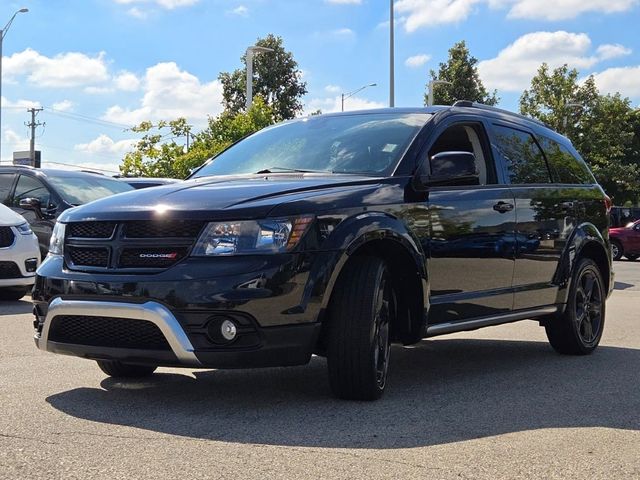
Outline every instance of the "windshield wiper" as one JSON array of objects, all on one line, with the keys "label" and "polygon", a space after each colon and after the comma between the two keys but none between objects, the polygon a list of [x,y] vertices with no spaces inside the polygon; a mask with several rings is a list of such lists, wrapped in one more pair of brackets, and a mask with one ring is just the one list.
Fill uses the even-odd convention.
[{"label": "windshield wiper", "polygon": [[288,172],[301,173],[333,173],[333,171],[327,170],[319,170],[301,169],[273,166],[256,172],[256,174],[271,174],[275,170],[280,171],[284,173]]}]

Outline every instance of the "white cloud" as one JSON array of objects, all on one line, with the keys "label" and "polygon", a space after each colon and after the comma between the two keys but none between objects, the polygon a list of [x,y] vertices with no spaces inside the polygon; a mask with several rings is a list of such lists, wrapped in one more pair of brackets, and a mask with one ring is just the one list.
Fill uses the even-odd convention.
[{"label": "white cloud", "polygon": [[599,46],[596,52],[598,56],[601,60],[605,60],[627,55],[631,54],[632,50],[623,46],[619,44],[605,44],[600,46]]},{"label": "white cloud", "polygon": [[572,68],[582,69],[590,68],[613,53],[620,53],[618,46],[603,45],[595,54],[590,54],[591,46],[591,39],[585,33],[571,33],[564,31],[554,32],[537,32],[526,34],[519,38],[500,52],[496,58],[482,61],[478,64],[478,68],[480,76],[487,87],[510,91],[520,91],[526,88],[542,63],[546,62],[550,68],[556,68],[566,63]]},{"label": "white cloud", "polygon": [[83,92],[91,95],[101,95],[111,93],[113,93],[114,89],[110,87],[102,87],[90,86],[85,88],[84,87]]},{"label": "white cloud", "polygon": [[332,94],[339,93],[342,91],[341,87],[340,87],[336,85],[326,85],[324,89],[326,92]]},{"label": "white cloud", "polygon": [[137,7],[133,7],[127,10],[127,14],[133,17],[140,19],[144,19],[148,18],[149,14],[148,12],[141,9]]},{"label": "white cloud", "polygon": [[[319,98],[311,99],[305,106],[305,112],[313,112],[319,109],[324,113],[341,112],[342,101],[341,94],[333,97]],[[386,106],[379,102],[373,101],[360,97],[354,96],[344,100],[344,111],[350,111],[368,109],[382,108]]]},{"label": "white cloud", "polygon": [[418,54],[420,55],[411,56],[405,60],[405,66],[412,68],[418,68],[424,66],[431,58],[431,56],[426,54]]},{"label": "white cloud", "polygon": [[640,4],[640,0],[398,0],[395,4],[398,12],[407,16],[403,22],[406,32],[412,32],[420,28],[460,22],[465,20],[474,12],[475,6],[486,5],[495,9],[508,9],[507,18],[528,19],[540,19],[552,21],[575,18],[584,13],[592,12],[608,14],[628,11]]},{"label": "white cloud", "polygon": [[362,4],[362,0],[325,0],[325,3],[336,4],[347,4],[358,5]]},{"label": "white cloud", "polygon": [[222,86],[218,80],[203,84],[196,76],[182,70],[173,62],[157,64],[147,69],[144,79],[142,83],[144,94],[139,107],[133,109],[116,105],[110,107],[104,115],[103,119],[117,123],[133,125],[145,120],[173,119],[183,116],[196,125],[205,125],[208,115],[214,116],[222,112]]},{"label": "white cloud", "polygon": [[483,0],[399,0],[395,3],[395,7],[398,13],[406,15],[404,23],[406,32],[412,32],[422,27],[434,26],[440,24],[457,23],[466,19],[471,13],[474,6]]},{"label": "white cloud", "polygon": [[28,100],[21,99],[16,101],[9,101],[6,97],[2,96],[0,100],[0,104],[2,108],[19,109],[40,108],[41,106],[40,102],[36,101]]},{"label": "white cloud", "polygon": [[249,9],[245,6],[243,5],[239,5],[239,6],[229,11],[229,13],[233,14],[238,16],[247,17],[249,13]]},{"label": "white cloud", "polygon": [[139,89],[140,85],[140,79],[134,74],[130,72],[126,71],[121,71],[118,75],[114,77],[114,82],[115,86],[118,90],[129,91],[135,91]]},{"label": "white cloud", "polygon": [[97,154],[101,155],[108,154],[112,154],[121,157],[127,152],[131,150],[136,141],[135,139],[130,139],[115,141],[105,134],[101,134],[96,138],[88,143],[78,144],[74,145],[74,150],[89,154]]},{"label": "white cloud", "polygon": [[574,18],[584,13],[593,12],[609,14],[627,11],[640,3],[638,0],[513,0],[507,1],[503,0],[497,4],[512,4],[507,16],[511,18],[541,19],[554,21]]},{"label": "white cloud", "polygon": [[70,52],[59,54],[53,57],[47,57],[30,48],[14,54],[4,59],[3,64],[4,73],[11,81],[24,76],[30,84],[41,87],[75,87],[105,82],[109,79],[108,71],[104,51],[93,57],[77,52]]},{"label": "white cloud", "polygon": [[181,7],[185,7],[194,5],[200,1],[198,0],[115,0],[116,4],[131,5],[151,5],[158,6],[170,10]]},{"label": "white cloud", "polygon": [[60,111],[69,111],[73,109],[74,103],[71,101],[67,99],[63,100],[64,101],[54,103],[52,106],[53,109]]},{"label": "white cloud", "polygon": [[4,130],[4,139],[7,143],[11,145],[11,150],[15,151],[19,151],[28,150],[30,146],[30,138],[25,135],[21,135],[12,129],[8,128]]},{"label": "white cloud", "polygon": [[330,32],[332,36],[339,37],[351,37],[355,35],[354,31],[348,28],[339,28],[341,29],[337,29]]},{"label": "white cloud", "polygon": [[640,99],[640,65],[637,66],[632,66],[612,68],[594,74],[596,84],[602,94],[619,92],[624,96]]}]

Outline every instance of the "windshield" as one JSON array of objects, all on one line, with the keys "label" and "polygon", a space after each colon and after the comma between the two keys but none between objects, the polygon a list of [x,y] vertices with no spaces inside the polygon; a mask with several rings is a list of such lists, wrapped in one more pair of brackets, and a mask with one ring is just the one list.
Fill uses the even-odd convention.
[{"label": "windshield", "polygon": [[133,190],[133,187],[124,182],[106,177],[100,177],[96,175],[95,177],[89,176],[67,176],[49,177],[48,180],[56,189],[65,201],[73,205],[81,205],[111,195],[128,191]]},{"label": "windshield", "polygon": [[429,118],[430,114],[375,113],[338,116],[313,116],[272,126],[254,134],[213,158],[191,177],[195,178],[204,176],[261,173],[274,173],[290,171],[325,171],[333,173],[355,173],[377,175],[391,172],[421,128]]}]

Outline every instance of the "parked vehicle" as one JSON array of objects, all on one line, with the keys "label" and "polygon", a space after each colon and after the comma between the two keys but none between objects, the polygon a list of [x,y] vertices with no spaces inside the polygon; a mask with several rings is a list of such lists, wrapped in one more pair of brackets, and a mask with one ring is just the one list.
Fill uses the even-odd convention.
[{"label": "parked vehicle", "polygon": [[140,189],[164,185],[180,182],[181,180],[177,179],[167,178],[136,177],[135,177],[116,177],[127,183],[136,189]]},{"label": "parked vehicle", "polygon": [[0,203],[0,300],[17,300],[23,297],[31,288],[35,280],[35,272],[40,262],[40,254],[36,237],[23,217],[17,214]]},{"label": "parked vehicle", "polygon": [[637,260],[640,256],[640,220],[629,223],[626,227],[610,228],[609,233],[611,242],[612,256],[614,260],[620,260],[623,256],[632,261]]},{"label": "parked vehicle", "polygon": [[42,257],[46,256],[53,227],[58,216],[67,209],[107,196],[133,190],[128,184],[102,175],[75,171],[48,169],[39,169],[23,166],[0,166],[0,204],[4,204],[23,216],[28,222],[38,238]]},{"label": "parked vehicle", "polygon": [[388,109],[307,117],[272,126],[246,138],[206,163],[183,183],[123,194],[65,212],[56,226],[47,260],[40,267],[34,291],[37,346],[42,350],[94,359],[108,376],[139,377],[151,374],[159,366],[227,368],[298,365],[307,363],[313,353],[326,356],[331,389],[340,398],[372,400],[385,391],[392,342],[412,344],[424,338],[532,318],[544,326],[552,347],[562,354],[589,354],[598,346],[605,324],[605,301],[613,285],[608,227],[609,200],[569,141],[540,123],[505,111],[461,101],[454,106],[413,109]]}]

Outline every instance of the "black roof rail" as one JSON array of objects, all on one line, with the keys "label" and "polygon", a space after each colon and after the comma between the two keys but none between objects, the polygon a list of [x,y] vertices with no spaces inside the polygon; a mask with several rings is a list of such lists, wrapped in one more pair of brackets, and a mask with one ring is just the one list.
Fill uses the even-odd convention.
[{"label": "black roof rail", "polygon": [[28,165],[20,165],[8,164],[4,164],[0,163],[0,167],[5,167],[17,168],[32,169],[36,169],[35,167]]},{"label": "black roof rail", "polygon": [[471,100],[459,100],[453,103],[453,107],[459,107],[476,108],[484,110],[496,112],[526,120],[547,128],[552,129],[550,126],[543,122],[534,118],[530,117],[503,109],[491,106],[470,101]]}]

